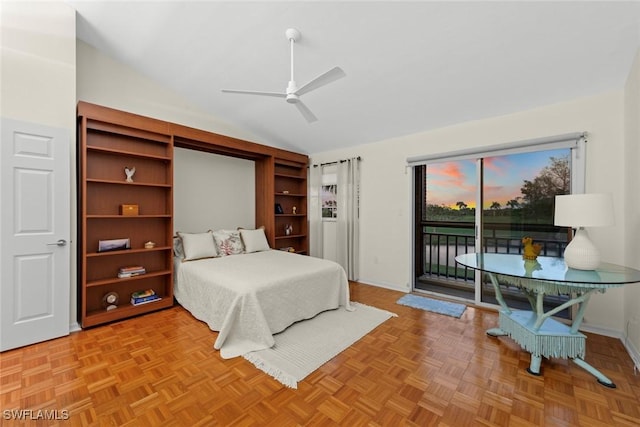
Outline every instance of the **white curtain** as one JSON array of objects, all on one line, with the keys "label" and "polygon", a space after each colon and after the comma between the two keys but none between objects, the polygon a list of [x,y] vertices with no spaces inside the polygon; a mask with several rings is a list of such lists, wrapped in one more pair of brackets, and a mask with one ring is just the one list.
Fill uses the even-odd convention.
[{"label": "white curtain", "polygon": [[337,243],[336,254],[337,262],[342,265],[346,272],[349,280],[359,280],[359,196],[360,174],[360,163],[359,158],[354,158],[338,162],[337,167]]},{"label": "white curtain", "polygon": [[309,167],[309,210],[308,214],[309,220],[309,247],[310,255],[316,257],[323,258],[323,235],[322,212],[322,204],[321,195],[322,187],[323,165],[317,165]]}]

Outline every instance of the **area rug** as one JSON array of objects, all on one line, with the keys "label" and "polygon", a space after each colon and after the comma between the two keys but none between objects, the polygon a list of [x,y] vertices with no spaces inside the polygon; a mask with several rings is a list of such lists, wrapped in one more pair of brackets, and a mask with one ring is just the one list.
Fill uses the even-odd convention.
[{"label": "area rug", "polygon": [[397,301],[397,304],[403,305],[428,311],[459,318],[463,313],[466,308],[465,304],[460,304],[423,297],[411,294],[406,294]]},{"label": "area rug", "polygon": [[394,313],[358,303],[352,302],[353,311],[348,311],[343,308],[323,312],[311,319],[294,324],[281,333],[274,335],[275,345],[271,348],[248,353],[242,356],[260,369],[288,387],[296,389],[297,383],[391,317],[396,317]]}]

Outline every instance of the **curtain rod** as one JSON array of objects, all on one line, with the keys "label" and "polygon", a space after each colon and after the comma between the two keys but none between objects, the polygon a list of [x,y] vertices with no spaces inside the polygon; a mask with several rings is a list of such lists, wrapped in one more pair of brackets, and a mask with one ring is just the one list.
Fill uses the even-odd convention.
[{"label": "curtain rod", "polygon": [[360,161],[362,160],[360,156],[357,156],[357,157],[349,159],[344,159],[337,161],[322,163],[318,165],[319,164],[314,164],[313,167],[330,165],[334,164],[341,163],[351,160],[356,159],[354,160]]},{"label": "curtain rod", "polygon": [[475,157],[479,155],[490,155],[494,156],[499,155],[512,154],[514,149],[518,150],[529,147],[531,151],[536,150],[541,150],[541,147],[547,147],[544,149],[567,148],[571,146],[576,146],[581,139],[587,140],[587,131],[558,135],[531,139],[486,146],[482,146],[441,153],[429,155],[410,157],[406,159],[408,166],[416,166],[433,162],[446,160],[451,161],[466,159]]}]

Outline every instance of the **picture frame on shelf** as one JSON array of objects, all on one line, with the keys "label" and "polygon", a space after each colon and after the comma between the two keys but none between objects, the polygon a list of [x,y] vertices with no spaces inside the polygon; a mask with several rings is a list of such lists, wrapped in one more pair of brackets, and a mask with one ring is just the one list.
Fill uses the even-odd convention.
[{"label": "picture frame on shelf", "polygon": [[99,240],[98,245],[98,252],[102,252],[131,249],[130,238],[120,238],[122,239]]},{"label": "picture frame on shelf", "polygon": [[275,206],[275,213],[278,214],[283,214],[284,212],[282,206],[278,203],[276,203]]}]

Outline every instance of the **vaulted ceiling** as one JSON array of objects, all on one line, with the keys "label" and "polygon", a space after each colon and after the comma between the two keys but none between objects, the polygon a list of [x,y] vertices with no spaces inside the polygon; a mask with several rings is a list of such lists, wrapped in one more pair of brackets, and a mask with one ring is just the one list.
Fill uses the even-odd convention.
[{"label": "vaulted ceiling", "polygon": [[[255,134],[262,142],[312,154],[349,145],[357,145],[483,118],[515,112],[622,88],[640,43],[640,3],[636,1],[546,1],[542,2],[498,1],[371,1],[281,1],[179,1],[68,1],[78,12],[77,37],[109,56],[188,99],[194,105],[216,117]],[[295,78],[299,86],[337,65],[343,69],[347,76],[302,96],[304,103],[319,119],[309,124],[294,106],[280,98],[222,93],[221,88],[284,92],[290,77],[290,47],[284,31],[294,26],[303,34],[295,46]]]}]

